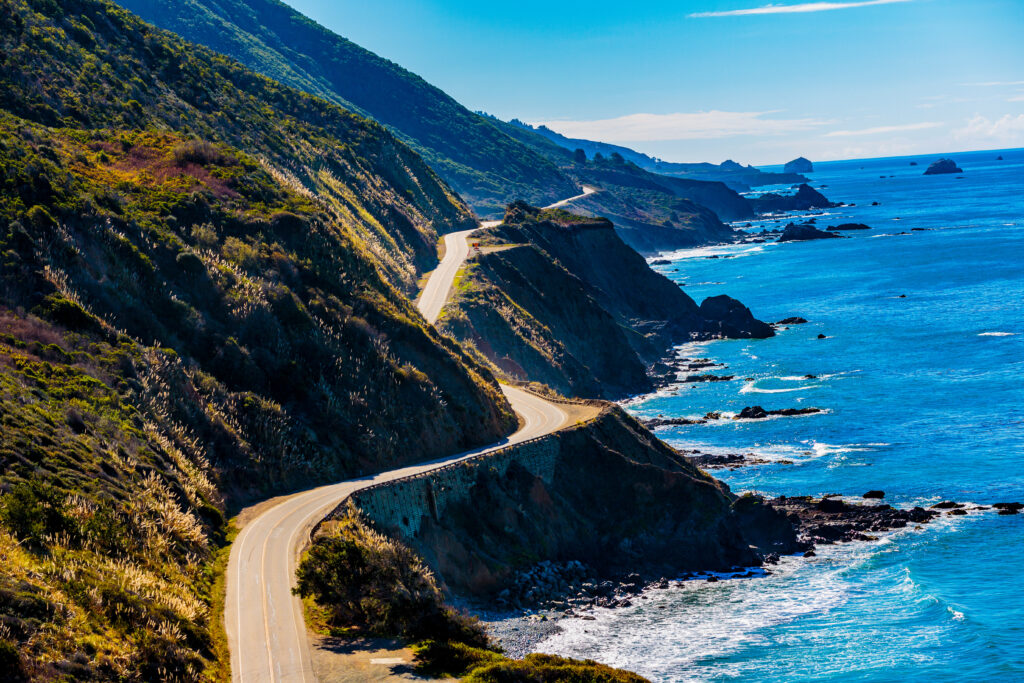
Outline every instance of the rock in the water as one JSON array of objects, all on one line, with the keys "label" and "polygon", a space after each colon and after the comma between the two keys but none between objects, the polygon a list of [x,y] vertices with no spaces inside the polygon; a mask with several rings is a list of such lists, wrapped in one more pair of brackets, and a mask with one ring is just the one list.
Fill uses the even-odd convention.
[{"label": "rock in the water", "polygon": [[872,490],[863,494],[863,498],[868,499],[884,499],[885,495],[884,491],[880,490]]},{"label": "rock in the water", "polygon": [[785,164],[784,169],[784,173],[796,173],[800,174],[813,172],[813,165],[811,161],[803,157],[799,157]]},{"label": "rock in the water", "polygon": [[819,230],[813,226],[806,224],[799,224],[789,223],[785,228],[781,236],[778,241],[781,242],[815,240],[820,239],[839,238],[838,234]]},{"label": "rock in the water", "polygon": [[952,159],[947,158],[943,158],[931,164],[926,170],[924,175],[951,174],[963,172]]},{"label": "rock in the water", "polygon": [[760,406],[753,406],[751,407],[744,407],[735,419],[762,419],[768,417],[768,412]]},{"label": "rock in the water", "polygon": [[804,324],[808,322],[807,320],[801,317],[789,317],[775,323],[778,325],[791,325]]},{"label": "rock in the water", "polygon": [[917,166],[918,164],[918,162],[914,161],[912,161],[908,164],[911,166]]},{"label": "rock in the water", "polygon": [[1003,161],[1004,159],[1002,155],[999,155],[996,160],[999,161]]},{"label": "rock in the water", "polygon": [[700,305],[700,315],[724,337],[735,338],[766,338],[774,336],[774,332],[770,325],[754,318],[750,310],[740,302],[726,295],[706,298]]},{"label": "rock in the water", "polygon": [[817,339],[827,339],[827,336],[824,334],[819,334],[817,337]]},{"label": "rock in the water", "polygon": [[861,223],[846,223],[835,226],[829,226],[828,231],[839,231],[862,230],[870,230],[870,227]]}]

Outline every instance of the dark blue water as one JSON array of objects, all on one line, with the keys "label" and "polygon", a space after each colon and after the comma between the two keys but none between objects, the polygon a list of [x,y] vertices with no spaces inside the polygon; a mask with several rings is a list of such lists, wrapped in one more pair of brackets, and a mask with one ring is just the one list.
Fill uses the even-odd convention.
[{"label": "dark blue water", "polygon": [[[816,164],[812,182],[833,200],[856,203],[817,218],[819,226],[858,221],[874,227],[841,240],[710,248],[673,254],[673,265],[657,267],[698,300],[724,292],[745,302],[760,319],[772,321],[799,315],[811,321],[766,340],[711,342],[680,349],[684,357],[709,357],[728,366],[711,372],[737,376],[733,382],[685,385],[629,403],[638,416],[701,416],[712,410],[731,414],[754,404],[770,409],[813,406],[827,410],[819,415],[752,421],[725,420],[658,431],[672,445],[726,453],[753,453],[770,463],[717,474],[737,491],[754,490],[775,495],[839,493],[854,497],[881,488],[892,505],[925,505],[948,499],[986,503],[1024,498],[1024,150],[955,154],[963,177],[922,175],[933,156]],[[1024,517],[977,513],[887,535],[882,541],[825,548],[815,559],[787,558],[769,578],[687,583],[687,588],[661,592],[636,608],[600,613],[596,622],[568,621],[564,632],[544,642],[542,649],[625,666],[657,680],[849,680],[906,682],[1024,680]]]}]

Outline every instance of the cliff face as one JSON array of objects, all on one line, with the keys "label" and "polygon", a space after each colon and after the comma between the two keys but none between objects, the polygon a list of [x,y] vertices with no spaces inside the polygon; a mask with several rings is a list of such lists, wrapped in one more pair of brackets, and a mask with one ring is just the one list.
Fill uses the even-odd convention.
[{"label": "cliff face", "polygon": [[[543,560],[580,560],[604,574],[629,571],[660,575],[689,570],[712,569],[760,563],[756,544],[762,552],[792,551],[796,535],[783,516],[731,494],[726,486],[697,469],[617,408],[608,408],[597,420],[517,448],[506,455],[498,454],[390,487],[359,492],[355,504],[379,527],[414,547],[455,593],[487,596],[500,590],[513,573]],[[746,538],[744,527],[757,530],[756,537]]]},{"label": "cliff face", "polygon": [[514,379],[542,381],[565,393],[578,396],[611,398],[650,390],[652,383],[643,370],[663,358],[673,345],[693,340],[726,337],[771,337],[771,328],[755,320],[747,309],[734,300],[700,307],[674,283],[651,270],[644,259],[622,241],[609,221],[588,219],[557,211],[541,212],[519,203],[511,207],[503,224],[485,232],[478,238],[483,245],[519,245],[512,248],[500,247],[471,259],[439,323],[439,328],[474,349],[499,371]]},{"label": "cliff face", "polygon": [[483,255],[473,260],[461,276],[457,292],[442,314],[437,327],[491,362],[497,371],[512,379],[544,382],[564,395],[614,397],[645,391],[651,387],[644,365],[631,349],[630,338],[638,335],[622,326],[591,297],[585,284],[557,264],[535,246],[527,245]]}]

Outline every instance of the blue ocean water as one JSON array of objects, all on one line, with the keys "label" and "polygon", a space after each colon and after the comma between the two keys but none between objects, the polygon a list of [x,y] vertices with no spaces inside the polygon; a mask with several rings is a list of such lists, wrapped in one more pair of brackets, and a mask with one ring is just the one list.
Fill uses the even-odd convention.
[{"label": "blue ocean water", "polygon": [[[841,240],[705,248],[668,255],[673,264],[657,267],[698,300],[724,292],[741,300],[763,321],[801,315],[810,321],[765,340],[699,343],[679,350],[685,358],[709,357],[728,366],[709,371],[737,376],[735,381],[684,385],[627,404],[637,416],[701,416],[710,411],[739,412],[744,406],[824,408],[824,414],[753,421],[720,420],[706,425],[664,428],[658,435],[675,446],[727,453],[754,453],[770,463],[716,474],[737,491],[753,490],[773,495],[840,493],[857,497],[871,489],[884,489],[887,502],[899,506],[924,505],[948,499],[986,503],[1024,499],[1024,150],[953,154],[964,174],[924,177],[923,170],[939,155],[816,164],[811,182],[833,200],[857,204],[817,217],[819,226],[858,221],[874,227]],[[787,558],[766,578],[687,582],[683,588],[659,592],[632,609],[598,611],[596,621],[565,620],[562,632],[543,642],[540,649],[630,668],[657,681],[753,680],[762,681],[849,680],[914,682],[1024,680],[1024,517],[979,512],[889,534],[879,541],[821,548],[816,558]]]}]

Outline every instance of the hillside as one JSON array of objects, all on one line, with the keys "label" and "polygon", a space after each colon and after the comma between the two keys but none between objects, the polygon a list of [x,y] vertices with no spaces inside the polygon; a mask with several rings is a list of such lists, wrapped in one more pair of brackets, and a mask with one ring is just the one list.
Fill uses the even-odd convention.
[{"label": "hillside", "polygon": [[[471,213],[417,155],[376,124],[257,75],[230,60],[156,31],[122,11],[79,11],[79,3],[61,3],[56,10],[82,19],[66,20],[65,43],[49,30],[30,35],[18,14],[6,13],[9,29],[3,36],[5,55],[0,93],[9,112],[49,126],[172,129],[200,138],[221,141],[253,154],[275,174],[299,191],[315,194],[373,255],[390,281],[404,291],[411,291],[421,271],[435,266],[437,234],[472,225]],[[129,35],[118,35],[113,29],[120,22],[133,27]]]},{"label": "hillside", "polygon": [[590,160],[599,155],[607,157],[615,153],[645,170],[658,174],[703,181],[722,182],[735,191],[744,192],[753,187],[807,182],[807,178],[795,172],[775,173],[762,171],[750,165],[745,166],[729,159],[721,164],[668,162],[623,146],[583,139],[566,137],[545,126],[533,126],[514,119],[511,124],[533,132],[563,148],[572,151],[581,148]]},{"label": "hillside", "polygon": [[152,23],[233,58],[260,73],[379,121],[421,154],[430,165],[483,216],[499,215],[506,204],[518,198],[542,205],[579,193],[574,184],[548,160],[510,138],[485,118],[470,111],[420,77],[335,34],[277,0],[120,0],[120,4]]},{"label": "hillside", "polygon": [[737,301],[730,312],[716,312],[715,306],[699,306],[675,284],[650,269],[642,257],[623,242],[609,221],[584,218],[558,210],[541,211],[521,203],[511,206],[502,224],[479,233],[475,239],[484,252],[471,257],[458,279],[451,299],[443,311],[437,326],[490,364],[494,371],[515,380],[542,381],[570,396],[614,398],[648,391],[654,386],[646,370],[669,354],[674,345],[693,340],[726,337],[771,337],[771,328],[755,320]]},{"label": "hillside", "polygon": [[646,254],[710,243],[727,242],[735,239],[734,231],[722,221],[747,220],[755,215],[753,204],[723,183],[670,177],[653,173],[614,153],[606,157],[600,154],[590,159],[584,158],[540,135],[531,128],[492,119],[502,130],[554,162],[567,175],[579,183],[596,187],[602,190],[574,203],[572,210],[595,217],[604,217],[612,220],[623,240],[637,251]]},{"label": "hillside", "polygon": [[467,226],[470,213],[421,160],[381,126],[261,77],[220,56],[153,28],[105,0],[0,0],[0,420],[0,647],[6,679],[199,680],[227,661],[216,617],[215,565],[226,535],[225,514],[243,501],[492,442],[515,426],[513,416],[489,373],[425,323],[399,289],[435,261],[435,231]]},{"label": "hillside", "polygon": [[[769,552],[793,552],[797,546],[793,524],[752,496],[736,497],[724,484],[692,465],[688,460],[656,438],[617,407],[608,407],[594,420],[518,448],[516,452],[472,461],[457,470],[429,473],[417,479],[358,493],[353,501],[378,528],[414,548],[455,595],[493,599],[521,587],[525,605],[536,603],[535,595],[556,592],[561,578],[522,585],[515,579],[543,564],[583,562],[591,578],[637,572],[651,579],[694,570],[717,570],[759,563]],[[423,489],[433,492],[431,508],[424,505]],[[342,518],[348,511],[343,507],[333,514]]]}]

